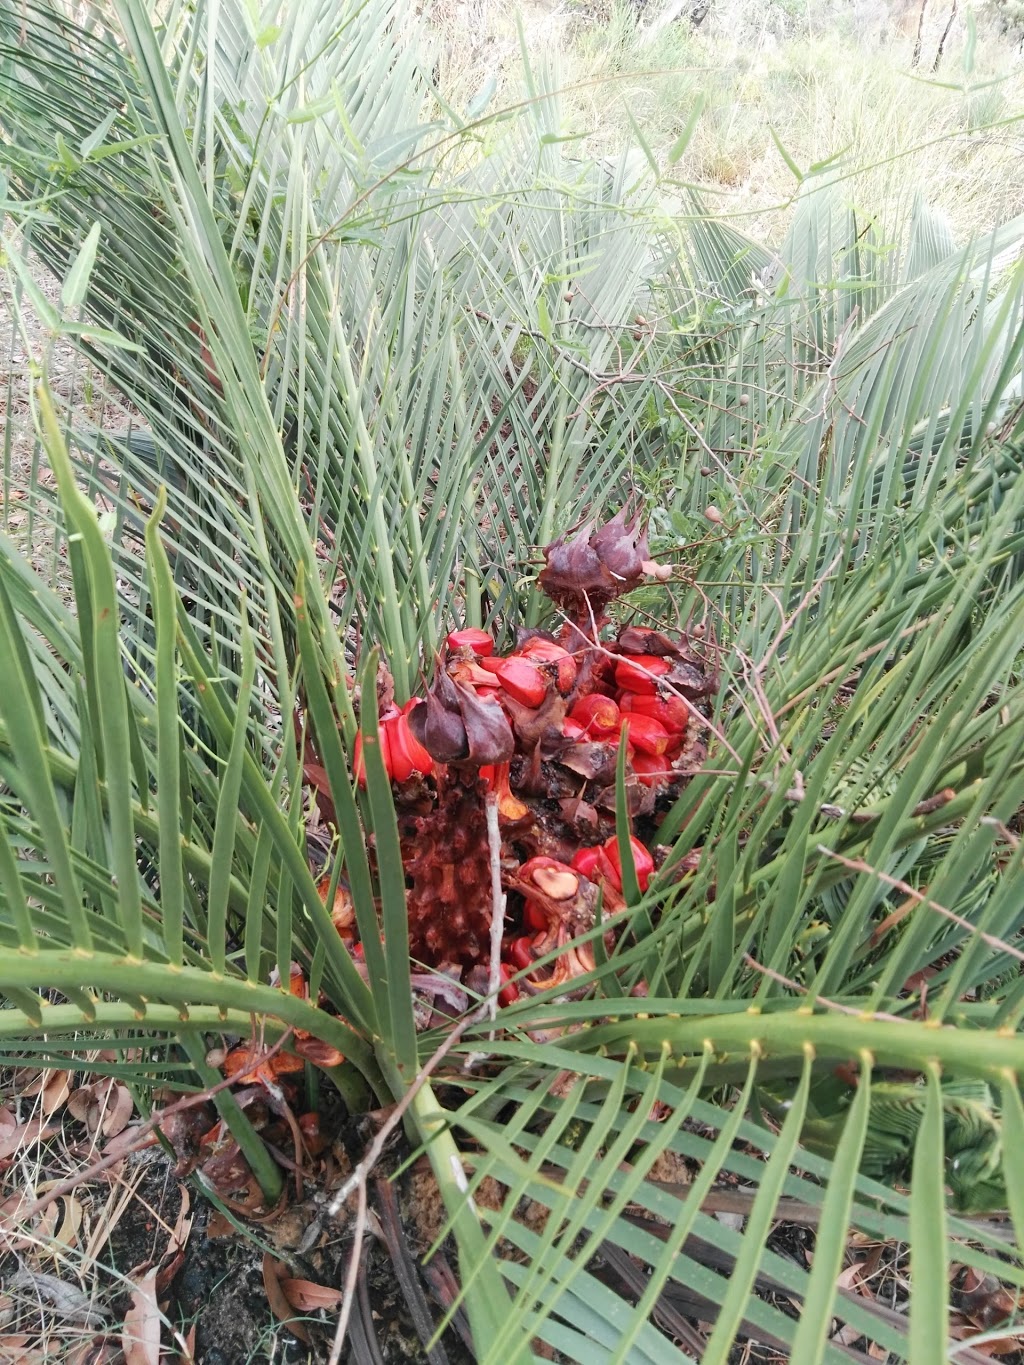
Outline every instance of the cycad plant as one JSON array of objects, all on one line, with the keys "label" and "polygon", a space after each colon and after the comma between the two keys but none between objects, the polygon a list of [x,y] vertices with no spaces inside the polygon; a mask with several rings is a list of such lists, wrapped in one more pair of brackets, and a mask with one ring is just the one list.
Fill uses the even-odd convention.
[{"label": "cycad plant", "polygon": [[[208,1034],[263,1032],[317,1062],[351,1106],[402,1102],[410,1147],[425,1146],[451,1220],[476,1358],[727,1362],[744,1338],[770,1343],[799,1360],[947,1358],[949,1260],[1024,1288],[1024,1272],[1001,1227],[966,1216],[1002,1207],[1024,1228],[1024,1184],[1010,1155],[1023,1134],[1020,971],[1024,487],[1020,420],[1024,223],[958,249],[920,201],[902,225],[875,224],[844,202],[841,182],[805,185],[787,239],[772,252],[660,189],[630,156],[602,166],[578,160],[549,75],[530,66],[521,105],[470,119],[433,89],[403,3],[276,5],[0,0],[1,115],[12,302],[40,374],[47,368],[25,318],[78,349],[131,410],[123,428],[101,431],[30,376],[41,445],[25,470],[6,441],[4,515],[20,491],[33,544],[0,538],[0,1035],[8,1052],[66,1060],[104,1040],[210,1079]],[[429,975],[410,959],[407,841],[372,699],[386,661],[397,710],[419,693],[451,628],[482,630],[509,645],[517,628],[566,628],[538,586],[539,548],[638,499],[647,506],[651,562],[671,566],[608,605],[604,644],[626,628],[692,643],[709,676],[699,756],[646,832],[659,866],[643,887],[628,839],[631,779],[623,760],[613,779],[621,896],[614,934],[595,918],[579,982],[549,988],[530,962],[494,1017],[492,981],[461,980],[465,1009],[418,1011]],[[910,1243],[910,1312],[896,1315],[836,1286],[850,1229]],[[226,1090],[217,1099],[269,1201],[281,1188],[278,1169]],[[771,1248],[772,1222],[797,1206],[816,1232],[809,1270]],[[742,1229],[714,1219],[722,1184],[735,1185]],[[315,862],[307,835],[315,799],[329,815]],[[37,262],[65,281],[59,306],[40,289]],[[332,913],[341,889],[357,929],[342,937]],[[489,1176],[505,1191],[498,1212],[475,1197]],[[155,1085],[162,1062],[131,1070]]]}]

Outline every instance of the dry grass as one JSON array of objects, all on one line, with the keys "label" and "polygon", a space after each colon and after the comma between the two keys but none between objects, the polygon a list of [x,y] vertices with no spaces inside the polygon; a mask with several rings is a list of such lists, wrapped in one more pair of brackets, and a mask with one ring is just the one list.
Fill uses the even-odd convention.
[{"label": "dry grass", "polygon": [[[718,0],[697,29],[684,17],[659,27],[659,17],[677,9],[667,1],[551,4],[540,0],[523,11],[522,28],[533,60],[550,64],[563,95],[564,120],[588,151],[599,155],[619,149],[637,124],[664,173],[703,188],[714,211],[732,216],[757,237],[778,238],[799,185],[771,131],[802,172],[834,158],[855,206],[889,220],[907,209],[917,192],[947,215],[959,240],[1024,211],[1024,181],[1019,173],[1024,147],[1024,57],[982,7],[974,36],[961,6],[948,33],[937,73],[931,71],[948,19],[948,6],[927,0],[919,63],[913,66],[919,8],[868,0],[853,5],[826,0]],[[496,0],[434,0],[424,14],[437,39],[437,76],[457,107],[466,108],[490,79],[497,82],[490,110],[522,97],[520,46],[513,15]],[[682,158],[670,165],[669,154],[698,102],[704,106]]]}]

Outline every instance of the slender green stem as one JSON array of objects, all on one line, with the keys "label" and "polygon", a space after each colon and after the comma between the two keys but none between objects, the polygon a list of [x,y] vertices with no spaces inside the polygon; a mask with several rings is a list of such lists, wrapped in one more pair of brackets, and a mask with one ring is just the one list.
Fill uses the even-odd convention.
[{"label": "slender green stem", "polygon": [[[283,1186],[283,1173],[268,1152],[263,1142],[230,1090],[218,1088],[213,1095],[213,1101],[218,1113],[232,1135],[259,1184],[268,1208],[273,1208],[279,1200]],[[213,1090],[223,1078],[205,1061],[205,1047],[201,1038],[189,1032],[182,1037],[182,1045],[203,1083]]]}]

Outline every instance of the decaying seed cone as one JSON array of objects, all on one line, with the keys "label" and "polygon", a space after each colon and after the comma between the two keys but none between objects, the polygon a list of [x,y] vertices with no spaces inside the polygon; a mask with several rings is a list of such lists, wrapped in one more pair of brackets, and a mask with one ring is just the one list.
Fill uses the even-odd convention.
[{"label": "decaying seed cone", "polygon": [[596,530],[594,521],[586,522],[574,535],[561,537],[544,549],[545,565],[538,578],[539,587],[578,625],[587,628],[600,623],[607,606],[618,597],[636,588],[643,580],[651,563],[646,532],[637,513],[628,518],[625,506],[614,518]]},{"label": "decaying seed cone", "polygon": [[[564,622],[553,631],[520,630],[511,652],[498,656],[489,632],[471,627],[451,631],[429,688],[399,711],[386,688],[377,695],[386,770],[392,781],[405,883],[411,958],[460,987],[485,991],[491,975],[491,923],[495,901],[487,808],[497,804],[500,882],[506,908],[501,942],[502,1006],[533,990],[587,991],[594,946],[573,941],[594,927],[598,896],[609,921],[605,949],[615,947],[614,917],[625,908],[616,832],[618,766],[625,747],[625,796],[637,879],[642,892],[656,867],[647,849],[662,815],[706,756],[706,719],[718,681],[714,650],[695,649],[687,632],[666,633],[635,624],[608,629],[608,606],[652,577],[663,581],[673,570],[651,561],[646,531],[629,507],[601,525],[591,520],[546,547],[538,584],[562,612]],[[335,925],[357,954],[362,951],[350,906],[335,902]],[[554,954],[554,961],[532,971],[534,962]]]},{"label": "decaying seed cone", "polygon": [[469,746],[466,729],[462,716],[456,685],[438,661],[433,682],[426,692],[426,699],[411,710],[408,717],[413,735],[434,759],[441,763],[457,762],[469,756]]},{"label": "decaying seed cone", "polygon": [[480,700],[472,688],[454,680],[438,659],[434,681],[427,691],[426,699],[409,711],[408,720],[414,737],[438,763],[469,762],[477,767],[506,762],[513,756],[515,744],[509,721],[500,706]]}]

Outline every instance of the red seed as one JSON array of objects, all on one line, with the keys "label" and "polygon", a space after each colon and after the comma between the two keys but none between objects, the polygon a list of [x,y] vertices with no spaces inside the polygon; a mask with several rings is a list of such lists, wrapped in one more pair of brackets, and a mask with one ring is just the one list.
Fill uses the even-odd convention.
[{"label": "red seed", "polygon": [[540,636],[534,636],[529,638],[516,648],[515,654],[524,657],[529,657],[548,662],[556,661],[566,657],[572,657],[569,651],[563,646],[554,641],[546,639]]},{"label": "red seed", "polygon": [[502,1006],[510,1005],[520,998],[520,991],[518,985],[510,981],[513,971],[506,962],[500,962],[499,967],[499,975],[504,984],[498,993],[498,1003]]},{"label": "red seed", "polygon": [[[630,844],[632,849],[637,881],[641,891],[645,891],[655,870],[653,859],[647,849],[635,837],[630,836]],[[601,847],[614,872],[617,888],[621,891],[621,862],[620,862],[617,836],[612,835]]]},{"label": "red seed", "polygon": [[639,694],[626,694],[620,704],[622,710],[648,716],[660,722],[667,730],[680,732],[685,729],[691,714],[689,706],[682,697],[674,695],[663,697]]},{"label": "red seed", "polygon": [[536,931],[546,930],[548,926],[548,916],[536,902],[527,899],[524,904],[523,917],[524,926]]},{"label": "red seed", "polygon": [[403,735],[396,733],[396,719],[406,721],[403,715],[381,724],[381,734],[386,733],[391,763],[391,780],[401,783],[407,782],[414,772],[413,763],[405,744]]},{"label": "red seed", "polygon": [[401,783],[407,780],[415,772],[428,776],[434,769],[434,760],[413,734],[404,711],[385,722],[383,728],[387,733],[392,769],[392,779]]},{"label": "red seed", "polygon": [[403,716],[402,730],[415,771],[427,776],[433,772],[435,763],[432,757],[422,744],[417,740],[408,723]]},{"label": "red seed", "polygon": [[524,657],[539,663],[552,665],[556,681],[556,685],[560,693],[567,694],[575,684],[577,673],[577,664],[571,653],[555,642],[538,637],[531,637],[518,648],[514,657]]},{"label": "red seed", "polygon": [[532,966],[535,959],[531,950],[532,939],[528,936],[521,936],[512,941],[507,951],[509,959],[516,970],[521,970]]},{"label": "red seed", "polygon": [[490,656],[493,652],[494,644],[492,636],[487,632],[477,628],[466,628],[449,633],[446,640],[448,650],[452,652],[464,648],[469,648],[477,658]]},{"label": "red seed", "polygon": [[668,747],[671,737],[668,731],[660,722],[644,715],[630,712],[622,717],[622,730],[631,746],[640,753],[652,755],[663,755]]},{"label": "red seed", "polygon": [[563,737],[572,741],[577,741],[585,739],[587,735],[586,729],[574,719],[567,717],[563,721],[561,729]]},{"label": "red seed", "polygon": [[498,666],[494,671],[502,688],[514,700],[528,707],[535,709],[542,704],[548,692],[548,682],[535,664],[526,659],[515,656],[511,656],[505,659],[496,661]]},{"label": "red seed", "polygon": [[597,865],[603,849],[599,846],[580,848],[573,857],[570,866],[582,876],[591,881],[597,881]]},{"label": "red seed", "polygon": [[641,782],[650,787],[655,787],[663,784],[673,779],[676,775],[667,754],[659,756],[637,753],[631,759],[631,763],[634,773]]},{"label": "red seed", "polygon": [[618,733],[621,725],[620,708],[612,698],[595,693],[590,693],[577,701],[570,710],[570,717],[584,727],[589,735],[598,739],[610,737]]},{"label": "red seed", "polygon": [[626,692],[656,695],[657,679],[670,671],[671,665],[669,659],[651,655],[639,655],[620,659],[615,668],[615,679],[617,686]]},{"label": "red seed", "polygon": [[[363,759],[363,736],[361,730],[356,736],[353,754],[353,771],[358,784],[362,789],[367,786],[365,767]],[[381,755],[388,778],[392,777],[392,763],[387,733],[384,725],[379,724],[378,731]]]}]

